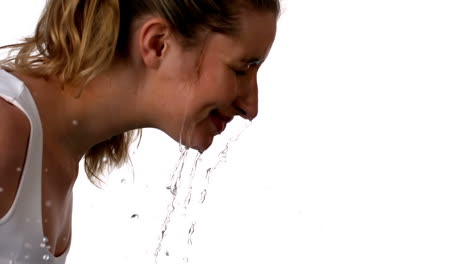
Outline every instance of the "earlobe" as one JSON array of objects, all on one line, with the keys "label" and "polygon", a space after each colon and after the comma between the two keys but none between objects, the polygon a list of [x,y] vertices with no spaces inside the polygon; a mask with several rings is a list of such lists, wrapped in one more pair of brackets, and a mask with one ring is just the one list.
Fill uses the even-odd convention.
[{"label": "earlobe", "polygon": [[152,68],[158,68],[160,65],[168,46],[167,42],[169,34],[169,27],[166,21],[162,19],[158,18],[154,18],[146,21],[141,27],[139,41],[140,53],[145,66]]}]

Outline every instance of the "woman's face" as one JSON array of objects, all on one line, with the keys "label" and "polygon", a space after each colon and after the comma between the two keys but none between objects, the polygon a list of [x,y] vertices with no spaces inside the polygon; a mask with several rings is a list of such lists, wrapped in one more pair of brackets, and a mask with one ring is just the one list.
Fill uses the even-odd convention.
[{"label": "woman's face", "polygon": [[[183,145],[196,149],[201,152],[207,149],[212,143],[214,136],[221,133],[234,116],[238,115],[251,120],[256,117],[258,109],[258,98],[257,73],[260,65],[266,58],[275,38],[277,17],[271,12],[245,12],[240,18],[240,26],[238,34],[231,36],[220,34],[210,34],[200,49],[173,49],[171,56],[167,56],[160,69],[159,77],[154,82],[164,83],[166,92],[157,96],[164,98],[163,116],[159,118],[157,126],[175,140],[181,141]],[[168,55],[171,51],[168,46]],[[159,85],[155,83],[154,88]]]}]

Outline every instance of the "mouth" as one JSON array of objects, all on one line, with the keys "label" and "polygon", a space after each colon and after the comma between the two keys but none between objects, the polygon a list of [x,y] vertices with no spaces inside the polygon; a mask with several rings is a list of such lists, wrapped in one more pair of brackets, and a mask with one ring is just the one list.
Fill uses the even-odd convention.
[{"label": "mouth", "polygon": [[229,116],[221,114],[220,112],[215,110],[210,113],[210,118],[216,129],[216,133],[219,134],[221,134],[224,130],[226,127],[227,123],[228,123],[234,118]]}]

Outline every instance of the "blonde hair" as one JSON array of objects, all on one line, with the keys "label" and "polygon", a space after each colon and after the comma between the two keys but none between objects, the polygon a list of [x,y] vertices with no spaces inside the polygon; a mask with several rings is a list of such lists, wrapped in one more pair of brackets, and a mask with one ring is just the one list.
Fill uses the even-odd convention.
[{"label": "blonde hair", "polygon": [[[11,49],[8,57],[0,62],[0,67],[11,71],[20,70],[37,77],[47,78],[55,75],[62,83],[82,87],[109,67],[117,58],[126,59],[129,53],[129,44],[132,33],[132,28],[136,20],[146,15],[157,15],[166,19],[171,25],[182,44],[188,47],[197,44],[199,32],[208,31],[229,34],[235,33],[238,25],[238,14],[242,8],[250,8],[254,10],[274,12],[278,16],[280,12],[280,5],[279,0],[186,0],[182,1],[166,0],[48,0],[32,37],[26,38],[21,43],[0,47],[0,49]],[[138,134],[141,139],[141,130],[127,132],[113,137],[92,147],[85,155],[85,170],[90,180],[94,183],[99,179],[98,175],[105,170],[120,166],[129,161],[129,147]]]}]

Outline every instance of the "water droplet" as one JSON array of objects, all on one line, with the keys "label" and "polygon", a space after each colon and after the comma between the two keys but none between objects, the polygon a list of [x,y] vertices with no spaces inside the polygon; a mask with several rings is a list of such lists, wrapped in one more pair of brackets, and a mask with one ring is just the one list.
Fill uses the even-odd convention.
[{"label": "water droplet", "polygon": [[29,259],[29,255],[25,255],[24,257],[27,261]]},{"label": "water droplet", "polygon": [[32,249],[32,244],[27,242],[25,243],[24,244],[24,248],[28,249]]},{"label": "water droplet", "polygon": [[121,179],[121,183],[124,184],[126,183],[126,180],[125,179]]},{"label": "water droplet", "polygon": [[43,237],[42,240],[41,244],[40,242],[40,247],[42,248],[46,248],[47,247],[48,239],[47,237]]},{"label": "water droplet", "polygon": [[51,207],[52,205],[52,201],[51,200],[47,200],[45,203],[46,208],[47,207]]},{"label": "water droplet", "polygon": [[74,126],[78,126],[78,121],[77,120],[73,120],[72,123]]},{"label": "water droplet", "polygon": [[46,260],[46,261],[50,259],[50,256],[48,254],[44,254],[42,257],[42,260]]},{"label": "water droplet", "polygon": [[9,260],[9,264],[14,264],[13,260]]},{"label": "water droplet", "polygon": [[48,168],[45,168],[44,171],[46,173],[48,173]]},{"label": "water droplet", "polygon": [[170,255],[168,250],[167,252],[166,250],[165,255],[168,256]]},{"label": "water droplet", "polygon": [[139,219],[139,215],[138,214],[134,214],[130,217],[133,219]]},{"label": "water droplet", "polygon": [[186,198],[185,203],[185,208],[189,207],[187,206],[190,205],[191,199],[191,194],[190,192]]},{"label": "water droplet", "polygon": [[202,191],[201,196],[200,203],[204,203],[205,199],[206,201],[207,190],[206,189]]},{"label": "water droplet", "polygon": [[107,157],[103,157],[102,160],[102,162],[106,163],[107,161],[108,163],[108,158]]},{"label": "water droplet", "polygon": [[195,227],[195,223],[192,223],[192,224],[189,230],[188,234],[191,235],[194,233]]},{"label": "water droplet", "polygon": [[16,172],[21,172],[22,170],[21,166],[20,168],[19,166],[16,170],[18,171]]},{"label": "water droplet", "polygon": [[4,190],[1,186],[0,189],[0,193],[4,191]]},{"label": "water droplet", "polygon": [[46,219],[48,218],[44,219],[44,223],[48,223],[48,219]]}]

